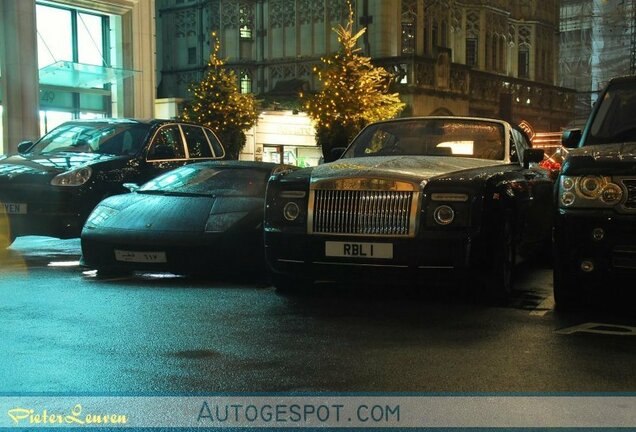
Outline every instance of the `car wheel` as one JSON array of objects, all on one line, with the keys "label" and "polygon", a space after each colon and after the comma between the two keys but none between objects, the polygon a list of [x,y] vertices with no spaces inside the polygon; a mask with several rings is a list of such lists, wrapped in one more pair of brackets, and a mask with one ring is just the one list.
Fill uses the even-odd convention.
[{"label": "car wheel", "polygon": [[512,223],[507,218],[497,233],[491,251],[491,265],[490,273],[485,281],[489,299],[499,304],[507,302],[513,289],[514,273],[514,269],[516,261],[516,253]]},{"label": "car wheel", "polygon": [[306,291],[313,285],[313,281],[306,278],[284,275],[276,274],[272,274],[271,277],[272,284],[276,289],[279,292],[286,294],[299,294]]},{"label": "car wheel", "polygon": [[565,310],[572,309],[580,304],[581,299],[577,297],[574,282],[575,278],[573,273],[564,266],[560,261],[556,253],[555,254],[553,273],[553,292],[556,310]]}]

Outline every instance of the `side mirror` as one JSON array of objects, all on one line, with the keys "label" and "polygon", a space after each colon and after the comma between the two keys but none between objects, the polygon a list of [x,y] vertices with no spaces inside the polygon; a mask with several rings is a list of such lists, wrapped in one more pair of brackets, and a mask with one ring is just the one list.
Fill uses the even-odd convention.
[{"label": "side mirror", "polygon": [[570,130],[564,130],[562,134],[562,145],[567,148],[574,148],[578,147],[578,145],[582,136],[582,131],[579,129],[572,129]]},{"label": "side mirror", "polygon": [[155,145],[149,155],[151,159],[174,159],[176,155],[175,151],[173,147],[168,145]]},{"label": "side mirror", "polygon": [[19,143],[17,147],[18,153],[23,154],[28,153],[29,150],[33,147],[34,143],[31,141],[23,141]]},{"label": "side mirror", "polygon": [[131,192],[135,192],[140,189],[140,186],[138,184],[134,183],[124,183],[122,186],[127,189]]},{"label": "side mirror", "polygon": [[529,148],[524,150],[523,155],[523,164],[525,169],[529,168],[529,163],[540,163],[544,158],[544,150],[537,148]]}]

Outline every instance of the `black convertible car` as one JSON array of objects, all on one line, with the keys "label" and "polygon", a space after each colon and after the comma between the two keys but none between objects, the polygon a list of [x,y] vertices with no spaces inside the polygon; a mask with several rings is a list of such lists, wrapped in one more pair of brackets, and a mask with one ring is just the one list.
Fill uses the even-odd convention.
[{"label": "black convertible car", "polygon": [[181,273],[203,273],[222,274],[239,272],[245,274],[253,270],[256,275],[264,269],[262,237],[262,225],[265,190],[270,175],[297,169],[291,166],[268,163],[237,161],[222,161],[191,164],[166,173],[141,186],[128,185],[135,193],[110,197],[100,203],[90,215],[81,234],[82,264],[104,274],[127,272],[135,270],[157,270]]},{"label": "black convertible car", "polygon": [[285,290],[298,289],[317,280],[372,280],[389,282],[412,277],[427,285],[433,275],[478,276],[494,299],[505,299],[511,289],[516,252],[529,251],[550,243],[553,182],[546,171],[528,164],[543,160],[543,150],[530,149],[525,135],[505,122],[491,119],[452,117],[422,117],[391,120],[368,125],[353,141],[339,160],[316,167],[278,175],[270,180],[266,197],[265,228],[266,258],[273,272],[275,287]]},{"label": "black convertible car", "polygon": [[569,130],[564,132],[562,145],[572,148],[564,162],[556,193],[557,209],[555,232],[554,294],[557,306],[566,308],[577,304],[591,295],[607,295],[614,291],[634,292],[633,280],[636,273],[636,76],[613,78],[600,96],[583,130]]},{"label": "black convertible car", "polygon": [[164,172],[194,161],[221,159],[225,157],[224,148],[211,130],[198,125],[165,120],[99,119],[67,122],[54,129],[36,142],[21,142],[18,148],[19,154],[0,158],[0,205],[4,211],[3,219],[9,223],[0,235],[0,247],[9,246],[18,235],[45,235],[63,238],[79,236],[86,217],[99,201],[108,196],[128,192],[123,186],[124,182],[143,183]]}]

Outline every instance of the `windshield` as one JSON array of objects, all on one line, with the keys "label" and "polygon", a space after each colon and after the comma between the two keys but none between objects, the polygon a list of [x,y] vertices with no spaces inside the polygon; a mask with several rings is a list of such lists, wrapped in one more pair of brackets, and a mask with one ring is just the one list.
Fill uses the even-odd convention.
[{"label": "windshield", "polygon": [[139,152],[151,125],[135,123],[123,123],[93,122],[89,123],[75,122],[69,122],[61,125],[54,129],[39,140],[32,151],[39,154],[47,154],[63,152],[76,152],[121,155],[134,155]]},{"label": "windshield", "polygon": [[188,194],[211,196],[215,195],[232,196],[264,196],[265,188],[270,174],[269,170],[210,166],[198,164],[192,164],[174,170],[160,176],[144,184],[138,191],[142,193]]},{"label": "windshield", "polygon": [[505,133],[503,125],[499,123],[488,121],[450,118],[442,119],[424,119],[399,120],[374,124],[364,129],[347,150],[343,157],[347,158],[356,157],[392,155],[433,156],[443,156],[477,158],[496,160],[503,160],[505,155]]},{"label": "windshield", "polygon": [[589,134],[584,145],[602,144],[605,143],[615,143],[628,141],[636,141],[636,88],[634,81],[628,82],[615,83],[609,87],[603,98],[599,102],[600,104],[590,128]]}]

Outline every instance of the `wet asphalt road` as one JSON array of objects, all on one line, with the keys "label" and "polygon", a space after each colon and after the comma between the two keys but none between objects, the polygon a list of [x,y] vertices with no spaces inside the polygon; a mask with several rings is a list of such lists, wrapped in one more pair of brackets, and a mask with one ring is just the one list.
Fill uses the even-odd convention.
[{"label": "wet asphalt road", "polygon": [[636,317],[629,302],[565,314],[552,311],[550,268],[524,264],[518,268],[518,289],[509,306],[493,307],[476,298],[454,298],[438,292],[423,296],[387,285],[374,289],[323,286],[306,296],[292,297],[277,294],[266,282],[197,280],[160,274],[140,274],[128,278],[103,280],[78,266],[79,241],[28,237],[18,239],[11,249],[0,255],[0,392],[78,392],[105,393],[313,391],[489,392],[636,391]]}]

